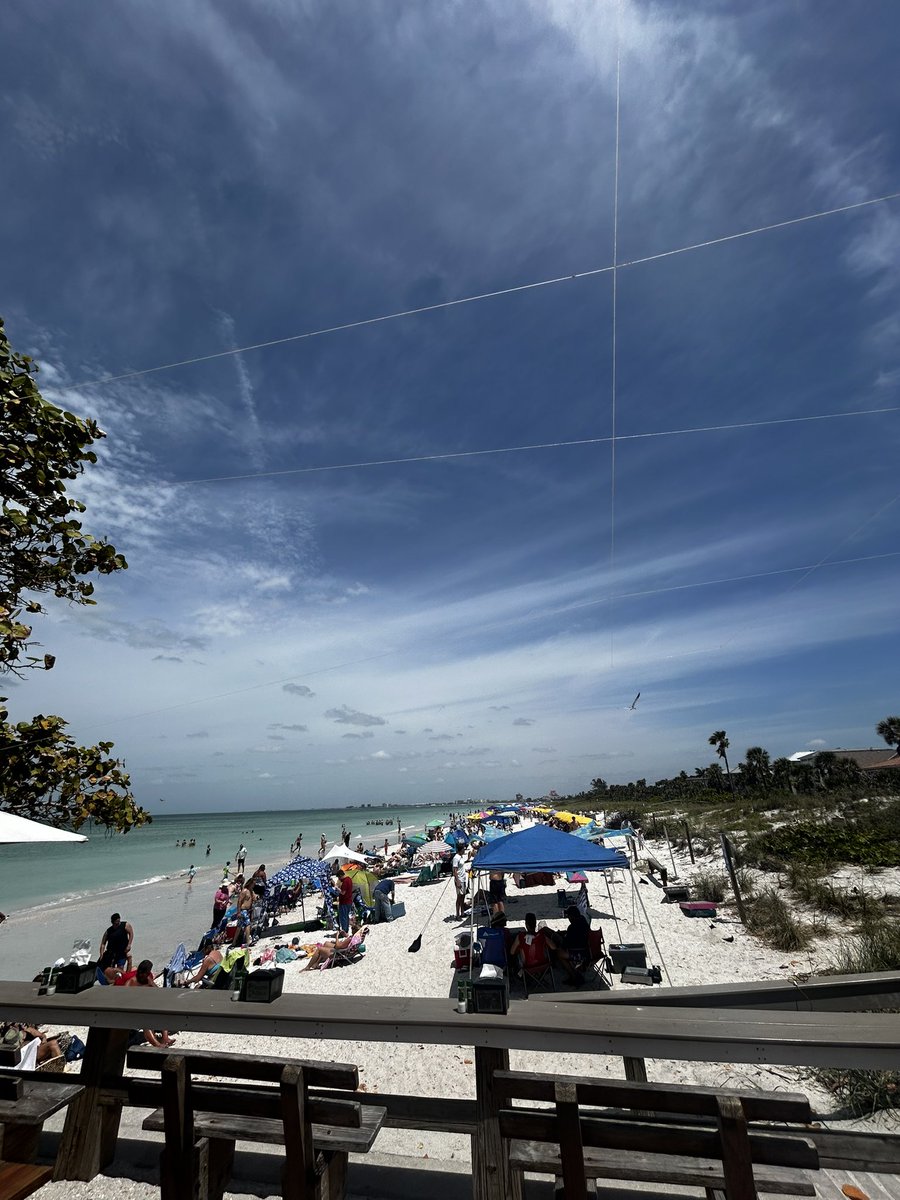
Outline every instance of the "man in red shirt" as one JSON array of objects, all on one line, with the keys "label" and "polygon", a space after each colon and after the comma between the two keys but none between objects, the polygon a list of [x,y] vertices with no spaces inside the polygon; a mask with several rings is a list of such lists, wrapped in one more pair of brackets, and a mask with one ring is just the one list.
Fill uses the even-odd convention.
[{"label": "man in red shirt", "polygon": [[338,926],[346,934],[349,930],[350,914],[353,901],[353,882],[351,876],[338,869],[339,887]]}]

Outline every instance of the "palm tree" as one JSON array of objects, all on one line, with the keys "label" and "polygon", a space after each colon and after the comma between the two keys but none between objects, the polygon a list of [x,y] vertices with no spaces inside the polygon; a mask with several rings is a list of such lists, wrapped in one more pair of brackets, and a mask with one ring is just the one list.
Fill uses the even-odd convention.
[{"label": "palm tree", "polygon": [[793,779],[793,765],[787,757],[778,757],[772,764],[772,776],[774,786],[780,791],[789,791],[793,793],[795,791]]},{"label": "palm tree", "polygon": [[761,747],[752,747],[747,749],[745,757],[745,765],[752,786],[760,787],[764,792],[768,792],[771,778],[771,772],[770,757],[767,751]]},{"label": "palm tree", "polygon": [[836,771],[838,767],[838,758],[834,752],[825,750],[816,754],[812,765],[814,769],[818,785],[824,790],[828,790],[834,786]]},{"label": "palm tree", "polygon": [[712,733],[708,739],[708,743],[716,748],[716,753],[724,762],[729,784],[733,799],[736,799],[734,785],[726,753],[730,743],[728,738],[726,732],[723,730]]},{"label": "palm tree", "polygon": [[895,756],[900,756],[900,716],[889,716],[877,724],[876,729],[876,733],[890,746],[896,746]]}]

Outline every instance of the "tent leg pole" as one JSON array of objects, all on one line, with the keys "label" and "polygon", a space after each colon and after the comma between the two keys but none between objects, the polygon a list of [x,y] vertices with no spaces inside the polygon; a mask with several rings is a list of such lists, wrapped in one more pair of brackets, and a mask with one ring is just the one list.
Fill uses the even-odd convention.
[{"label": "tent leg pole", "polygon": [[604,877],[606,884],[608,896],[612,913],[616,928],[617,940],[621,943],[621,936],[618,919],[615,908],[615,906],[610,887],[608,873],[604,872]]},{"label": "tent leg pole", "polygon": [[638,892],[638,897],[648,930],[667,981],[670,987],[673,986],[668,970],[660,950],[656,937],[645,908],[642,896]]}]

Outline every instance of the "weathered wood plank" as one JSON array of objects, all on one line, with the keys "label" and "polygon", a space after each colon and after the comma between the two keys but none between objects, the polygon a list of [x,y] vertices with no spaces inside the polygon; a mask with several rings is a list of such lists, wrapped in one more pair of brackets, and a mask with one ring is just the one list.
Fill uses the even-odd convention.
[{"label": "weathered wood plank", "polygon": [[522,1200],[522,1175],[511,1169],[499,1125],[499,1104],[494,1082],[496,1071],[508,1069],[509,1063],[508,1050],[488,1049],[476,1046],[475,1052],[476,1108],[476,1127],[472,1140],[472,1172],[474,1200]]},{"label": "weathered wood plank", "polygon": [[580,1103],[681,1114],[716,1117],[718,1096],[732,1095],[740,1099],[748,1120],[808,1122],[813,1118],[808,1098],[800,1093],[775,1093],[738,1089],[721,1089],[697,1086],[636,1082],[624,1080],[588,1080],[578,1076],[557,1076],[533,1072],[498,1071],[494,1085],[503,1097],[553,1102],[555,1085],[560,1082],[570,1083],[576,1087]]},{"label": "weathered wood plank", "polygon": [[50,1168],[23,1163],[1,1163],[0,1168],[0,1195],[5,1200],[24,1200],[39,1189],[52,1178],[52,1172]]},{"label": "weathered wood plank", "polygon": [[[239,1141],[275,1145],[284,1145],[284,1128],[282,1120],[247,1117],[236,1120],[229,1115],[194,1111],[194,1133],[211,1141],[233,1139]],[[357,1128],[313,1124],[313,1142],[317,1149],[350,1153],[365,1153],[370,1149],[378,1133],[384,1124],[385,1111],[370,1104],[363,1109],[361,1125]],[[164,1132],[164,1116],[161,1108],[149,1114],[142,1123],[143,1130]]]},{"label": "weathered wood plank", "polygon": [[[627,1119],[592,1118],[581,1113],[581,1136],[585,1146],[621,1151],[660,1153],[670,1152],[690,1157],[719,1159],[720,1155],[720,1136],[717,1129],[662,1124],[654,1125]],[[754,1162],[766,1165],[816,1169],[819,1161],[815,1147],[809,1139],[800,1134],[751,1131],[749,1137]],[[558,1144],[561,1130],[554,1111],[550,1109],[500,1109],[499,1122],[504,1138]]]},{"label": "weathered wood plank", "polygon": [[[725,1184],[721,1163],[676,1155],[660,1155],[635,1153],[617,1154],[604,1150],[601,1154],[586,1148],[584,1158],[585,1174],[590,1178],[666,1184],[705,1188],[724,1188]],[[754,1171],[758,1191],[795,1196],[816,1196],[815,1188],[803,1171],[759,1166]],[[562,1166],[559,1154],[553,1152],[552,1148],[525,1141],[514,1140],[510,1148],[510,1161],[517,1170],[552,1175],[560,1175]]]},{"label": "weathered wood plank", "polygon": [[577,1097],[574,1085],[567,1083],[557,1083],[555,1090],[555,1113],[559,1130],[559,1145],[565,1200],[587,1200],[587,1183],[584,1167],[584,1155]]},{"label": "weathered wood plank", "polygon": [[767,1012],[753,1009],[727,1010],[661,1007],[652,1011],[644,1004],[586,1005],[574,1023],[568,1005],[558,1002],[513,1001],[502,1021],[490,1015],[457,1013],[449,1000],[390,997],[284,995],[272,1004],[232,1004],[225,993],[184,989],[122,989],[94,988],[80,994],[38,997],[32,984],[0,982],[0,1017],[121,1029],[150,1026],[195,1031],[291,1037],[479,1046],[502,1049],[538,1049],[666,1059],[843,1066],[865,1069],[900,1069],[900,1022],[887,1013],[858,1013],[852,1022],[826,1012]]},{"label": "weathered wood plank", "polygon": [[306,1082],[303,1068],[298,1066],[287,1066],[283,1070],[280,1082],[280,1096],[282,1115],[282,1130],[286,1152],[283,1170],[282,1193],[284,1200],[307,1200],[313,1194],[316,1180],[316,1159]]},{"label": "weathered wood plank", "polygon": [[746,1117],[739,1098],[723,1095],[718,1098],[718,1112],[717,1117],[726,1200],[757,1200],[756,1188],[754,1183],[753,1158],[748,1134]]},{"label": "weathered wood plank", "polygon": [[279,1083],[284,1069],[288,1065],[300,1066],[303,1070],[309,1086],[355,1091],[359,1082],[358,1067],[354,1065],[283,1057],[223,1053],[211,1050],[177,1050],[149,1047],[136,1047],[128,1051],[127,1064],[131,1069],[160,1071],[165,1060],[175,1053],[184,1058],[191,1077],[206,1076],[274,1083]]},{"label": "weathered wood plank", "polygon": [[[121,1104],[100,1105],[99,1098],[102,1087],[110,1080],[114,1082],[121,1078],[127,1048],[128,1030],[96,1025],[89,1030],[79,1081],[85,1089],[70,1102],[54,1169],[54,1180],[90,1180],[113,1160],[121,1113]],[[105,989],[124,992],[147,991],[151,989]]]},{"label": "weathered wood plank", "polygon": [[0,1080],[4,1084],[17,1083],[21,1095],[16,1099],[0,1098],[0,1123],[33,1124],[40,1124],[71,1102],[83,1090],[79,1082],[42,1084],[30,1079],[15,1077],[11,1080]]},{"label": "weathered wood plank", "polygon": [[[195,1110],[225,1115],[250,1116],[277,1120],[281,1120],[281,1103],[278,1089],[266,1085],[255,1087],[249,1084],[192,1083],[192,1095]],[[339,1093],[333,1096],[312,1095],[308,1105],[314,1122],[350,1128],[359,1127],[361,1122],[360,1104]],[[132,1107],[155,1108],[162,1103],[161,1084],[155,1080],[132,1078],[123,1079],[121,1086],[103,1092],[103,1100],[125,1096]]]}]

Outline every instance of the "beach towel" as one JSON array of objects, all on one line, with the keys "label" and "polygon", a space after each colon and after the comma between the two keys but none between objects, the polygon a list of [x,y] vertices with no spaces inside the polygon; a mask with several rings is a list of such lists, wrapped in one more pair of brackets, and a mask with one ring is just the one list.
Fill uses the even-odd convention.
[{"label": "beach towel", "polygon": [[163,976],[167,986],[172,986],[174,982],[174,976],[183,973],[187,966],[187,955],[185,946],[182,942],[176,949],[163,973]]}]

